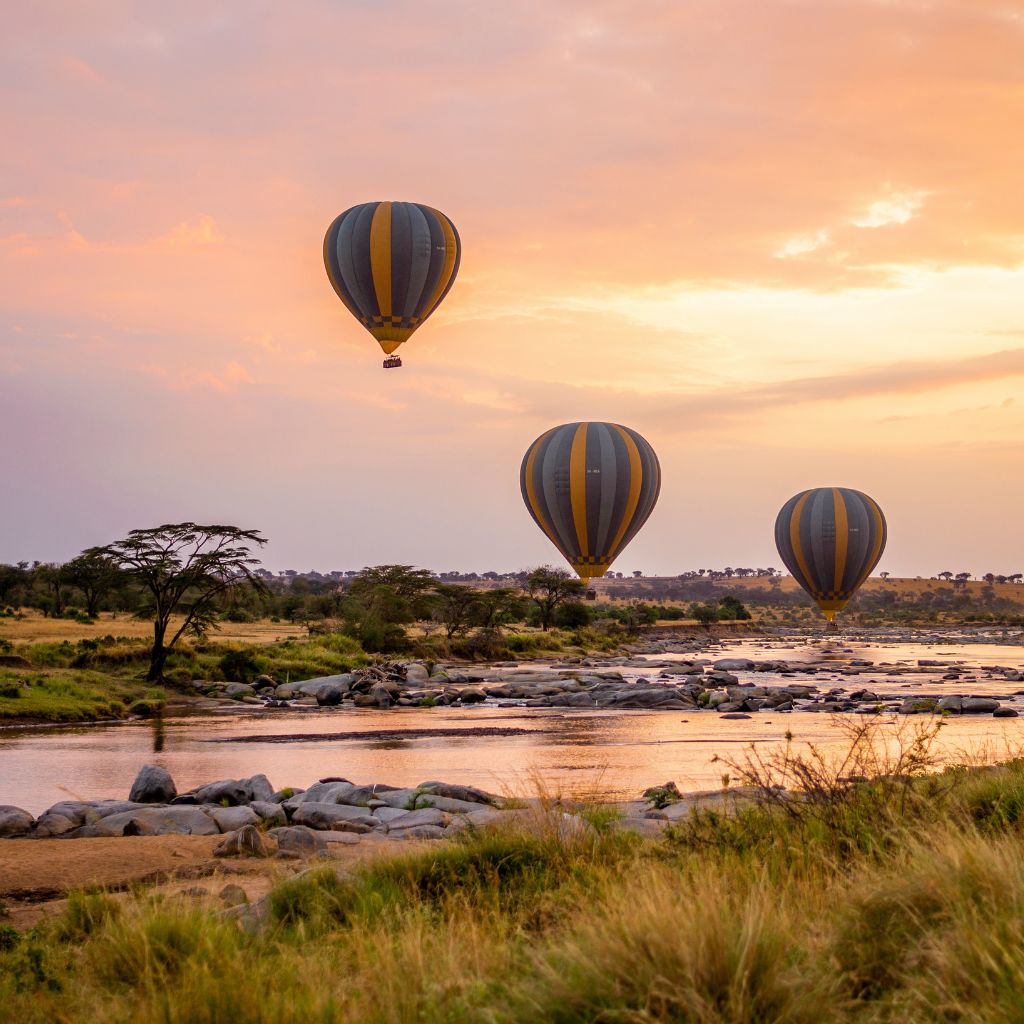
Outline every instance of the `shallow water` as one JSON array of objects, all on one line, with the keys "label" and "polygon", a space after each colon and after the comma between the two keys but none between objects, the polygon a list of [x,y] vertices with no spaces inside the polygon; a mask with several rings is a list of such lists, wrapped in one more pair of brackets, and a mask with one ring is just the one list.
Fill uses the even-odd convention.
[{"label": "shallow water", "polygon": [[[433,779],[477,785],[499,792],[589,794],[612,798],[633,798],[648,786],[672,779],[684,790],[717,788],[724,770],[714,757],[738,757],[752,744],[780,744],[789,731],[797,742],[840,748],[844,742],[843,725],[855,717],[805,713],[759,713],[746,720],[724,720],[712,712],[528,709],[476,706],[465,708],[370,710],[341,709],[277,710],[252,709],[166,718],[160,727],[154,722],[0,731],[0,804],[15,804],[37,814],[61,798],[125,797],[141,764],[157,763],[171,771],[180,791],[217,779],[265,772],[275,786],[305,787],[326,775],[405,786]],[[881,662],[913,666],[922,658],[977,665],[1024,666],[1024,648],[1011,646],[832,642],[827,645],[799,640],[750,640],[725,643],[696,656],[711,660],[726,657],[796,660],[865,658],[876,664],[862,675],[777,676],[771,673],[737,673],[760,684],[807,682],[826,690],[832,685],[886,692],[1011,694],[1024,689],[1024,684],[989,679],[979,671],[974,680],[942,681],[942,667],[920,674],[887,677]],[[997,719],[987,716],[949,718],[937,744],[946,760],[1007,756],[1024,746],[1024,719]],[[882,728],[893,732],[933,721],[932,717],[881,716]],[[511,729],[512,735],[479,735],[475,729]],[[627,677],[648,674],[643,670],[626,670]]]}]

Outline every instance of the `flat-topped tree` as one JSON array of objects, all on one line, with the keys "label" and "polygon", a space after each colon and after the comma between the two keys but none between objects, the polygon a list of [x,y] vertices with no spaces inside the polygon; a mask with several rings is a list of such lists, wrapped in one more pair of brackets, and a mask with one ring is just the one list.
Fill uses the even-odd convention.
[{"label": "flat-topped tree", "polygon": [[[82,556],[107,558],[147,591],[151,602],[147,610],[153,617],[154,637],[147,680],[161,680],[166,659],[178,641],[187,633],[201,637],[216,624],[216,600],[234,587],[249,586],[262,591],[266,588],[253,569],[260,563],[252,554],[252,546],[267,543],[258,531],[218,525],[203,526],[188,522],[130,531],[126,538],[105,546],[88,549]],[[173,614],[183,615],[181,626],[168,638]]]}]

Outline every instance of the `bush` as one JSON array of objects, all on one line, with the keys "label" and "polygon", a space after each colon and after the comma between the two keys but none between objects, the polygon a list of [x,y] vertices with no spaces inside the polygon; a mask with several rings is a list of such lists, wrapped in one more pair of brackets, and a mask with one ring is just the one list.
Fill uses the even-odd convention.
[{"label": "bush", "polygon": [[258,658],[249,648],[240,648],[227,651],[219,660],[218,667],[224,678],[229,681],[249,683],[263,672],[262,659]]},{"label": "bush", "polygon": [[589,625],[592,620],[592,613],[590,608],[581,602],[565,602],[556,609],[554,617],[554,623],[557,627],[569,629],[578,629]]}]

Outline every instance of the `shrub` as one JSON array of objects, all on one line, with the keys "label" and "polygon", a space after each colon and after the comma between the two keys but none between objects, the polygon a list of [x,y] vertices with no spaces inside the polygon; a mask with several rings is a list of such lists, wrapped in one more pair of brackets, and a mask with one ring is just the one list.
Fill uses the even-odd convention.
[{"label": "shrub", "polygon": [[263,672],[262,660],[248,648],[237,648],[229,650],[220,657],[218,665],[219,670],[226,680],[249,683]]}]

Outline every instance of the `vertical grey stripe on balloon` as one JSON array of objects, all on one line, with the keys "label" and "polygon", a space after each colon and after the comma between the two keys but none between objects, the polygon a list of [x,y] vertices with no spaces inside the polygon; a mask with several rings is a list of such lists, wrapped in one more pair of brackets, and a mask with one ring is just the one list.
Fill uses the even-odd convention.
[{"label": "vertical grey stripe on balloon", "polygon": [[345,275],[345,281],[367,319],[371,319],[380,313],[374,284],[370,270],[370,233],[374,214],[380,203],[369,203],[357,208],[351,214],[352,224],[351,231],[348,235],[349,249],[346,254],[344,247],[348,218],[343,225],[339,251],[343,261],[342,265]]},{"label": "vertical grey stripe on balloon", "polygon": [[419,306],[423,299],[423,292],[430,265],[431,247],[430,229],[425,218],[417,205],[410,203],[402,203],[408,215],[411,236],[409,280],[404,297],[396,292],[396,301],[399,305],[400,316],[407,319],[415,315]]},{"label": "vertical grey stripe on balloon", "polygon": [[601,485],[600,491],[601,499],[596,531],[591,542],[593,551],[599,559],[607,556],[609,545],[613,536],[612,526],[617,496],[622,494],[621,475],[617,470],[617,463],[614,439],[616,435],[605,423],[595,423],[592,428],[599,441],[600,451]]},{"label": "vertical grey stripe on balloon", "polygon": [[572,440],[577,424],[559,427],[551,438],[542,468],[542,486],[550,516],[550,523],[565,555],[570,558],[579,557],[579,548],[572,516],[568,466]]},{"label": "vertical grey stripe on balloon", "polygon": [[411,229],[408,208],[409,204],[401,202],[393,202],[391,206],[391,228],[390,247],[391,269],[391,312],[393,316],[403,316],[402,309],[409,285],[411,268]]}]

